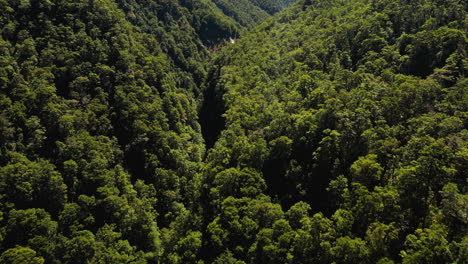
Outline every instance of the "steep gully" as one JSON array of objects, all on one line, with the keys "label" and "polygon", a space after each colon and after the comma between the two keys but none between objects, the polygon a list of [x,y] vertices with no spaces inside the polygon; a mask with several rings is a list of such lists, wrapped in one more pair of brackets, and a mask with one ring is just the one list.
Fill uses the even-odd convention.
[{"label": "steep gully", "polygon": [[203,101],[199,113],[199,123],[201,127],[202,135],[205,141],[206,148],[207,150],[213,147],[225,126],[225,119],[223,115],[225,111],[225,105],[223,99],[223,91],[219,91],[217,88],[217,84],[219,80],[221,68],[220,66],[208,74],[207,83],[206,88],[203,93]]}]

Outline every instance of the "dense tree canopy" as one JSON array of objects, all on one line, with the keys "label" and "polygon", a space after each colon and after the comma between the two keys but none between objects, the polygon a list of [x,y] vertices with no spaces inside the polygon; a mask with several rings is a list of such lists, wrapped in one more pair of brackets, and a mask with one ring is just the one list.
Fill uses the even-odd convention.
[{"label": "dense tree canopy", "polygon": [[468,258],[468,26],[468,3],[463,0],[438,1],[376,0],[277,0],[78,0],[0,0],[0,263],[317,263],[465,263]]},{"label": "dense tree canopy", "polygon": [[[209,168],[203,179],[210,186],[217,186],[217,172],[229,170],[250,170],[262,175],[266,185],[265,193],[287,210],[305,203],[305,220],[289,220],[277,238],[274,234],[275,224],[265,228],[257,227],[257,237],[247,252],[230,249],[234,258],[250,263],[372,263],[456,263],[465,257],[467,231],[465,223],[459,222],[460,209],[447,209],[449,198],[453,207],[462,208],[461,202],[467,190],[466,146],[467,134],[467,80],[465,76],[468,64],[467,5],[465,1],[349,1],[300,1],[273,19],[256,28],[233,45],[227,47],[213,60],[211,89],[223,106],[224,118],[217,142],[209,152],[206,161]],[[310,231],[318,224],[306,225],[311,217],[318,213],[329,228],[318,233]],[[237,184],[245,182],[238,177]],[[217,207],[215,198],[211,203]]]}]

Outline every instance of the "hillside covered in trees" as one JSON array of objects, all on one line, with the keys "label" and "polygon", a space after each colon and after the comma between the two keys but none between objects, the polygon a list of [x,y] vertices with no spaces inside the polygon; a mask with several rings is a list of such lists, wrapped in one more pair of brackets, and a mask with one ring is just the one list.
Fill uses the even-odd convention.
[{"label": "hillside covered in trees", "polygon": [[[468,1],[462,0],[296,0],[133,0],[0,0],[0,263],[169,263],[225,264],[286,263],[385,264],[468,263]],[[233,45],[226,41],[231,38],[238,38]]]}]

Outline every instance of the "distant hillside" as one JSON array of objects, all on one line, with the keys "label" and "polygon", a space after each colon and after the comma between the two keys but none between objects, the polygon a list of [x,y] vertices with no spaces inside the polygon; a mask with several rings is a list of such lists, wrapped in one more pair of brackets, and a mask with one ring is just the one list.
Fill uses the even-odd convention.
[{"label": "distant hillside", "polygon": [[[126,19],[146,33],[150,33],[157,38],[163,51],[168,54],[179,70],[179,74],[189,86],[196,90],[193,86],[200,86],[203,82],[206,72],[203,64],[208,58],[208,49],[232,37],[237,38],[251,28],[265,21],[271,15],[262,9],[260,4],[251,0],[242,0],[238,1],[226,0],[163,0],[159,1],[147,0],[118,0],[119,7],[126,13]],[[275,2],[268,6],[275,7],[275,13],[286,6],[286,2]]]},{"label": "distant hillside", "polygon": [[259,24],[271,15],[272,15],[282,10],[290,5],[295,0],[212,0],[226,15],[232,17],[244,27],[250,28]]},{"label": "distant hillside", "polygon": [[238,21],[240,25],[247,28],[251,28],[261,23],[270,16],[267,12],[254,4],[253,4],[251,0],[212,0],[226,15],[231,17]]},{"label": "distant hillside", "polygon": [[294,2],[296,1],[294,0],[249,0],[250,2],[264,10],[271,15],[280,11],[287,7]]}]

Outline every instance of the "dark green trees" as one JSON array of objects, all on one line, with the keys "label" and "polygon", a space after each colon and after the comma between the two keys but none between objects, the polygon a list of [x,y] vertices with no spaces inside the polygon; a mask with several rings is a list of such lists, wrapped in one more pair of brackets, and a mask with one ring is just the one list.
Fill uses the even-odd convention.
[{"label": "dark green trees", "polygon": [[[306,263],[465,263],[467,258],[468,84],[468,22],[466,1],[347,0],[343,1],[299,0],[284,11],[268,19],[292,1],[168,0],[71,1],[51,0],[0,1],[0,263]],[[224,41],[236,37],[235,44]]]},{"label": "dark green trees", "polygon": [[[426,1],[411,3],[403,1],[300,1],[274,19],[267,22],[233,45],[224,49],[215,62],[213,70],[217,85],[214,91],[221,93],[225,107],[225,128],[207,158],[210,170],[205,180],[209,186],[214,186],[213,175],[224,170],[255,169],[265,181],[265,192],[292,215],[299,215],[258,229],[257,237],[246,259],[230,247],[230,251],[236,259],[251,263],[312,263],[323,262],[346,263],[451,263],[464,256],[466,230],[460,226],[460,206],[466,191],[466,175],[463,154],[466,147],[466,109],[464,105],[466,90],[466,60],[467,53],[466,4],[461,1],[446,2]],[[325,213],[319,222],[325,229],[317,233],[312,232],[319,224],[307,225],[313,219],[318,219],[319,215],[301,217],[307,213],[298,213],[298,202],[307,204],[313,213]],[[298,236],[302,237],[303,244],[291,247]],[[451,231],[455,225],[463,234]],[[450,198],[452,206],[447,207]]]},{"label": "dark green trees", "polygon": [[194,200],[197,195],[196,180],[204,147],[197,119],[195,98],[196,90],[195,69],[186,88],[175,76],[181,70],[172,65],[172,60],[154,34],[144,33],[127,22],[124,14],[114,1],[38,1],[4,1],[0,3],[2,52],[1,75],[1,135],[0,185],[1,217],[0,246],[3,261],[30,261],[52,263],[136,263],[157,262],[163,253],[160,228],[168,226],[176,217],[165,216],[177,213],[175,205],[197,210]]}]

